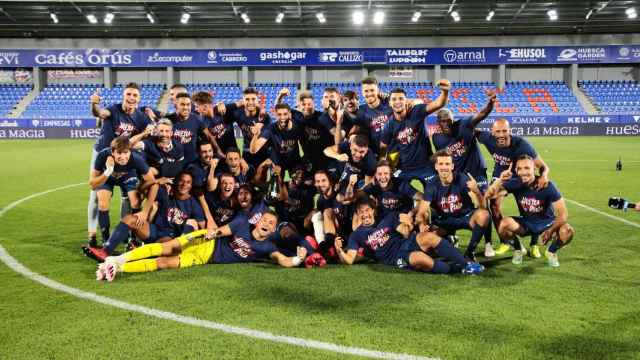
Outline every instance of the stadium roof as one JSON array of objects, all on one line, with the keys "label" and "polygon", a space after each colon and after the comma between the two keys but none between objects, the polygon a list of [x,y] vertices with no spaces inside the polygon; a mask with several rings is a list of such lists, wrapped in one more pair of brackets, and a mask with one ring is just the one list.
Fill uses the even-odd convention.
[{"label": "stadium roof", "polygon": [[[640,18],[633,16],[639,1],[596,1],[566,0],[562,1],[516,0],[380,1],[315,1],[299,0],[274,2],[266,1],[186,1],[180,2],[158,1],[141,2],[125,1],[43,1],[6,1],[0,3],[0,37],[73,38],[217,37],[314,37],[337,36],[431,36],[454,35],[497,35],[635,33],[640,32]],[[353,14],[356,10],[364,12],[364,24],[354,25]],[[376,11],[384,12],[384,24],[374,24],[373,17]],[[113,14],[112,24],[107,24],[104,20],[107,13]],[[558,20],[552,20],[548,10],[556,10]],[[190,15],[185,24],[181,22],[183,12]],[[326,22],[320,23],[317,13],[322,13]],[[86,16],[95,15],[96,23],[91,23]],[[279,13],[283,13],[280,24],[275,21]],[[419,18],[412,22],[416,12],[420,12]],[[488,20],[491,10],[494,15]]]}]

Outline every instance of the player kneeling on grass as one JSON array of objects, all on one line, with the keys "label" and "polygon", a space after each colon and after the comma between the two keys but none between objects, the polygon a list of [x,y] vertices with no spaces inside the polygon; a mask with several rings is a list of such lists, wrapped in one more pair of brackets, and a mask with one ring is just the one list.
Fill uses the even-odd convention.
[{"label": "player kneeling on grass", "polygon": [[[499,225],[500,238],[511,239],[517,236],[531,235],[536,237],[542,234],[542,245],[552,241],[545,254],[551,267],[559,267],[557,251],[570,242],[575,235],[575,231],[567,221],[568,217],[568,212],[563,198],[553,182],[549,182],[548,186],[543,188],[536,188],[537,179],[535,172],[534,159],[527,155],[521,155],[516,162],[516,172],[517,176],[507,180],[499,179],[493,183],[487,193],[487,197],[494,196],[503,190],[514,194],[521,217],[504,217]],[[512,262],[516,264],[522,264],[524,252],[519,240],[515,240],[514,245],[515,249]]]},{"label": "player kneeling on grass", "polygon": [[[396,266],[400,268],[440,274],[447,273],[477,274],[483,271],[484,267],[478,263],[466,261],[462,254],[447,241],[433,233],[423,232],[416,235],[413,231],[413,217],[407,214],[390,213],[381,220],[376,221],[376,203],[368,197],[360,197],[356,203],[356,215],[361,223],[349,237],[346,253],[342,247],[342,238],[338,237],[334,240],[337,253],[341,262],[349,265],[353,264],[360,248],[364,248],[364,256],[386,265]],[[448,262],[432,258],[428,253],[433,252],[445,258]]]},{"label": "player kneeling on grass", "polygon": [[[451,235],[460,229],[468,229],[472,231],[471,238],[464,256],[471,261],[475,261],[475,251],[478,244],[489,228],[490,213],[485,209],[485,199],[474,178],[461,173],[454,172],[453,156],[447,151],[443,149],[435,153],[432,158],[438,175],[426,182],[423,199],[419,206],[417,216],[418,223],[425,232],[430,221],[437,226],[440,235]],[[472,196],[476,198],[479,208],[476,209],[472,200]],[[434,216],[430,217],[431,208],[434,212]]]},{"label": "player kneeling on grass", "polygon": [[250,226],[245,218],[241,217],[227,225],[219,228],[214,231],[200,230],[178,237],[167,242],[148,244],[118,256],[111,256],[106,258],[105,262],[99,265],[96,274],[97,280],[113,281],[117,273],[121,272],[130,273],[155,271],[161,269],[171,269],[184,268],[212,263],[217,264],[239,263],[256,261],[265,258],[270,258],[283,267],[295,267],[301,264],[306,255],[307,250],[303,248],[298,248],[297,256],[287,257],[277,250],[274,244],[268,240],[275,231],[278,219],[276,215],[270,211],[264,213],[255,226]]}]

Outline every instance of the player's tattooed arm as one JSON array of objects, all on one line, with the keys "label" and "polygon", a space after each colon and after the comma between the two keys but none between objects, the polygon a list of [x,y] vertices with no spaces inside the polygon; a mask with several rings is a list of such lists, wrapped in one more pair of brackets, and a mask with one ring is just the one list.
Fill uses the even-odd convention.
[{"label": "player's tattooed arm", "polygon": [[449,90],[451,89],[451,84],[449,80],[445,79],[440,79],[437,84],[440,90],[440,95],[435,100],[428,104],[426,110],[427,114],[432,113],[440,109],[446,105],[448,101]]},{"label": "player's tattooed arm", "polygon": [[107,118],[112,115],[111,114],[109,110],[100,108],[101,97],[98,91],[95,92],[95,93],[91,95],[90,99],[91,105],[91,111],[93,115],[94,116],[103,119]]},{"label": "player's tattooed arm", "polygon": [[343,239],[339,236],[335,238],[335,249],[338,256],[342,264],[351,265],[353,264],[355,260],[357,255],[357,251],[349,249],[346,253],[343,249]]},{"label": "player's tattooed arm", "polygon": [[474,128],[492,112],[496,101],[496,92],[489,90],[485,90],[485,94],[489,97],[486,105],[477,113],[473,116],[472,121],[472,125]]}]

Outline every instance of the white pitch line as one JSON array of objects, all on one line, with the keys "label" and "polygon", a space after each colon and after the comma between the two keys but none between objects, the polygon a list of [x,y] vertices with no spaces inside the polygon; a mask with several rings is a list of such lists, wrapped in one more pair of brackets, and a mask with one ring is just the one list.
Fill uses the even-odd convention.
[{"label": "white pitch line", "polygon": [[[549,159],[545,158],[544,161],[561,162],[604,162],[615,163],[618,159],[605,160],[597,159],[593,160],[585,159],[573,159],[575,160],[567,159]],[[622,160],[623,165],[626,163],[640,163],[640,160]]]},{"label": "white pitch line", "polygon": [[593,212],[614,220],[618,221],[631,226],[638,228],[640,228],[640,224],[631,221],[612,215],[591,207],[570,199],[565,199],[566,201],[578,206],[584,208]]},{"label": "white pitch line", "polygon": [[[308,339],[278,335],[262,331],[228,325],[182,315],[125,302],[68,286],[34,272],[22,264],[8,253],[4,247],[0,244],[0,260],[14,271],[32,280],[50,288],[66,293],[73,296],[129,311],[185,324],[268,341],[293,345],[305,348],[321,350],[337,353],[380,359],[417,360],[437,360],[436,358],[424,357],[406,354],[385,352],[341,345]],[[39,196],[81,185],[87,183],[79,183],[48,190],[27,196],[12,203],[0,210],[0,217],[4,216],[7,212],[22,203]]]}]

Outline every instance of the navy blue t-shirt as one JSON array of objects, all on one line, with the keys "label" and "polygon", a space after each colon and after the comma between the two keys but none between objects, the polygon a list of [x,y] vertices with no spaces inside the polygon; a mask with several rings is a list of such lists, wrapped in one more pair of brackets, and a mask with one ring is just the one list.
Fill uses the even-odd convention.
[{"label": "navy blue t-shirt", "polygon": [[[135,172],[135,176],[140,177],[145,175],[149,172],[149,167],[141,155],[131,151],[131,155],[127,164],[121,165],[114,161],[114,170],[110,177],[116,180],[134,173],[131,172]],[[103,172],[106,170],[106,161],[109,156],[112,156],[112,151],[110,147],[99,152],[94,163],[94,168],[96,171]]]},{"label": "navy blue t-shirt", "polygon": [[372,176],[375,174],[376,166],[376,156],[370,148],[364,157],[359,162],[355,162],[352,155],[349,142],[348,140],[344,140],[339,146],[338,149],[340,153],[348,155],[349,159],[346,163],[343,170],[343,175],[340,180],[343,181],[346,175],[347,182],[350,174],[357,174],[360,181],[365,176]]},{"label": "navy blue t-shirt", "polygon": [[234,132],[233,122],[229,120],[229,118],[216,115],[213,117],[204,116],[203,121],[205,125],[216,140],[218,145],[224,154],[230,148],[238,148]]},{"label": "navy blue t-shirt", "polygon": [[201,117],[197,114],[191,113],[186,120],[179,120],[177,116],[170,118],[173,123],[173,137],[183,145],[184,149],[185,162],[188,164],[198,160],[198,151],[197,147],[198,141],[198,137],[203,133],[204,127]]},{"label": "navy blue t-shirt", "polygon": [[478,140],[485,145],[487,149],[494,159],[495,164],[492,176],[497,179],[503,171],[511,168],[515,175],[515,163],[518,157],[525,154],[530,156],[535,159],[537,156],[535,149],[523,138],[516,136],[511,136],[511,142],[509,147],[503,148],[498,147],[496,140],[489,132],[483,131],[478,133]]},{"label": "navy blue t-shirt", "polygon": [[225,200],[220,198],[218,189],[213,192],[205,192],[205,200],[215,222],[218,227],[228,224],[235,216],[237,212],[235,205],[232,200],[233,196],[230,198]]},{"label": "navy blue t-shirt", "polygon": [[518,177],[514,177],[502,184],[506,190],[514,195],[521,216],[531,219],[538,220],[553,220],[555,217],[552,204],[557,201],[562,197],[556,186],[550,181],[546,187],[537,191],[533,186],[535,182],[530,185],[524,184]]},{"label": "navy blue t-shirt", "polygon": [[396,265],[398,251],[399,251],[405,238],[395,230],[399,223],[398,213],[390,213],[376,224],[369,226],[360,225],[349,237],[347,245],[347,250],[356,250],[363,248],[367,257],[388,265]]},{"label": "navy blue t-shirt", "polygon": [[[327,146],[334,145],[334,138],[331,132],[336,126],[335,122],[331,118],[328,113],[329,112],[324,111],[319,117],[318,121],[321,126],[328,132],[330,139]],[[353,126],[353,120],[345,114],[341,125],[341,131],[344,131],[347,136]]]},{"label": "navy blue t-shirt", "polygon": [[305,117],[302,112],[293,109],[292,114],[293,121],[298,121],[303,125],[304,133],[301,143],[304,155],[307,158],[315,165],[322,165],[328,161],[323,153],[324,149],[334,143],[330,130],[323,125],[320,120],[323,114],[316,110],[312,115]]},{"label": "navy blue t-shirt", "polygon": [[179,200],[172,196],[169,196],[165,187],[161,186],[158,192],[157,198],[158,204],[158,210],[154,222],[160,229],[173,232],[175,234],[181,234],[184,226],[188,219],[193,219],[199,222],[205,221],[204,213],[199,203],[195,198],[191,197],[185,200]]},{"label": "navy blue t-shirt", "polygon": [[141,133],[151,122],[145,113],[138,109],[137,109],[131,114],[125,113],[122,108],[122,104],[113,104],[106,109],[112,114],[103,121],[100,135],[94,147],[97,152],[109,147],[112,140],[117,137],[122,136],[130,137]]},{"label": "navy blue t-shirt", "polygon": [[396,120],[394,114],[389,115],[389,118],[380,136],[380,140],[387,145],[393,150],[399,152],[399,158],[398,167],[400,170],[407,171],[431,166],[430,158],[433,153],[431,145],[425,126],[425,119],[427,115],[427,105],[420,104],[413,107],[408,113],[405,119],[400,121]]},{"label": "navy blue t-shirt", "polygon": [[379,152],[379,145],[382,131],[388,120],[389,115],[393,114],[393,111],[389,103],[388,99],[382,99],[376,108],[372,108],[367,104],[360,105],[357,115],[354,121],[354,125],[357,125],[369,132],[370,145],[369,145],[376,154]]},{"label": "navy blue t-shirt", "polygon": [[274,244],[268,239],[261,241],[256,240],[251,234],[251,227],[244,217],[239,217],[229,224],[232,234],[231,236],[218,239],[216,243],[213,259],[213,263],[221,264],[250,262],[262,259],[269,259],[271,254],[278,251]]},{"label": "navy blue t-shirt", "polygon": [[299,147],[299,142],[303,142],[304,134],[303,124],[297,119],[292,119],[291,125],[291,129],[280,129],[275,121],[261,131],[260,137],[268,140],[263,147],[270,147],[271,159],[275,164],[282,166],[288,169],[292,169],[295,165],[299,165],[301,162]]},{"label": "navy blue t-shirt", "polygon": [[445,149],[451,153],[454,161],[454,171],[464,173],[469,173],[475,177],[486,177],[486,165],[484,159],[481,154],[477,141],[475,129],[472,116],[454,122],[451,128],[451,134],[437,133],[433,134],[433,142],[436,150],[440,150]]},{"label": "navy blue t-shirt", "polygon": [[174,177],[184,168],[184,153],[182,145],[174,139],[171,139],[171,148],[166,153],[154,140],[148,139],[143,140],[144,146],[144,154],[148,163],[155,167],[157,167],[160,173],[158,177]]},{"label": "navy blue t-shirt", "polygon": [[319,195],[316,204],[316,209],[322,213],[325,209],[331,209],[335,218],[340,225],[341,229],[340,228],[341,232],[349,232],[351,229],[351,214],[352,216],[351,206],[347,206],[340,203],[336,198],[337,194],[335,193],[330,197],[326,199],[323,195]]},{"label": "navy blue t-shirt", "polygon": [[426,183],[423,196],[424,200],[430,202],[430,205],[437,217],[459,217],[467,214],[474,209],[473,203],[468,193],[470,191],[466,184],[469,179],[465,174],[454,174],[454,178],[451,184],[447,185],[442,184],[439,177],[435,176]]},{"label": "navy blue t-shirt", "polygon": [[290,221],[304,219],[314,207],[314,197],[316,193],[315,187],[303,184],[294,188],[287,184],[288,200],[284,203],[279,201],[276,205],[276,210],[282,222],[283,221]]},{"label": "navy blue t-shirt", "polygon": [[243,174],[241,170],[238,175],[234,175],[230,170],[228,165],[223,161],[215,170],[215,175],[220,181],[220,176],[225,173],[228,173],[234,176],[235,182],[235,189],[238,189],[241,185],[249,183],[255,175],[255,170],[253,166],[249,165],[247,172]]},{"label": "navy blue t-shirt", "polygon": [[193,186],[198,188],[206,186],[210,169],[210,166],[204,164],[200,161],[188,165],[187,170],[192,174],[193,178]]},{"label": "navy blue t-shirt", "polygon": [[240,209],[235,218],[242,217],[251,225],[255,225],[259,221],[263,214],[269,210],[267,203],[262,199],[255,204],[247,211]]},{"label": "navy blue t-shirt", "polygon": [[378,184],[374,183],[367,185],[361,190],[368,195],[376,199],[378,205],[377,208],[379,216],[383,218],[389,213],[394,212],[407,213],[413,209],[413,203],[414,197],[417,192],[407,181],[393,181],[390,188],[384,191]]},{"label": "navy blue t-shirt", "polygon": [[230,103],[225,105],[226,107],[226,112],[225,117],[229,119],[226,121],[232,121],[237,123],[243,135],[243,147],[248,151],[251,140],[253,136],[250,128],[259,122],[264,124],[263,128],[266,128],[271,122],[271,118],[267,113],[261,121],[258,113],[254,116],[248,116],[246,113],[244,108],[237,107],[235,103]]}]

